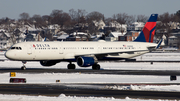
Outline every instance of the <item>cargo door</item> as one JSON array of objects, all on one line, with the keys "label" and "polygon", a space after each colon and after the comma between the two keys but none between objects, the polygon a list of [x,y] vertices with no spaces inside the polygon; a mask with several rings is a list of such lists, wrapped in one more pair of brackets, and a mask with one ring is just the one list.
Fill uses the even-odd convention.
[{"label": "cargo door", "polygon": [[[140,44],[136,44],[136,50],[141,50],[141,45]],[[140,54],[142,52],[137,52],[135,53]]]}]

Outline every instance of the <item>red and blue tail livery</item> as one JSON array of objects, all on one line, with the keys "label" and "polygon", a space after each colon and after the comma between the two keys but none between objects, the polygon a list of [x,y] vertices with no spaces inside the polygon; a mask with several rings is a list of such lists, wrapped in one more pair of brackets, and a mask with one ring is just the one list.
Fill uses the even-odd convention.
[{"label": "red and blue tail livery", "polygon": [[159,14],[151,14],[150,18],[149,19],[146,23],[143,29],[139,35],[134,41],[139,42],[148,42],[152,43],[153,41],[154,35],[155,33],[156,23],[158,15]]}]

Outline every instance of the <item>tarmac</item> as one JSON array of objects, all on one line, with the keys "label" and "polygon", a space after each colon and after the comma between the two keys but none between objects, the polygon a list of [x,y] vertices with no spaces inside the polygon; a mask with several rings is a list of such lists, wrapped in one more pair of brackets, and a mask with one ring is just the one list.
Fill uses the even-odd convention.
[{"label": "tarmac", "polygon": [[[45,96],[59,96],[60,94],[64,94],[67,96],[81,96],[88,97],[92,96],[97,97],[105,97],[124,98],[128,96],[128,97],[132,98],[149,99],[180,99],[180,92],[173,92],[155,91],[141,91],[125,90],[121,90],[105,89],[89,88],[85,88],[84,85],[88,85],[86,84],[72,84],[68,86],[68,84],[0,84],[0,93],[3,94],[10,94],[27,95],[31,95],[40,96],[38,95]],[[93,84],[93,86],[107,86],[107,84]],[[88,84],[89,85],[87,86],[91,85],[92,84]],[[73,85],[72,87],[70,86]],[[74,86],[75,85],[77,86]],[[84,87],[81,87],[82,86]]]},{"label": "tarmac", "polygon": [[167,76],[175,75],[178,76],[180,75],[180,71],[174,70],[99,70],[83,69],[77,69],[73,70],[65,69],[45,69],[29,68],[25,69],[27,70],[22,70],[19,68],[5,68],[1,67],[0,69],[0,73],[12,72],[23,73],[77,73],[92,74],[107,74],[122,75],[152,75]]},{"label": "tarmac", "polygon": [[[179,99],[180,101],[180,92],[156,91],[146,91],[126,90],[119,90],[106,88],[106,86],[123,85],[180,85],[180,83],[163,84],[152,84],[154,83],[148,84],[144,83],[132,84],[127,84],[117,83],[119,84],[109,83],[104,84],[102,83],[69,83],[71,84],[66,83],[62,83],[44,84],[36,84],[16,83],[10,83],[8,84],[0,84],[0,94],[16,94],[27,95],[31,95],[40,96],[38,95],[47,96],[59,96],[60,94],[64,94],[67,96],[83,96],[90,97],[88,96],[102,97],[106,97],[123,98],[127,97],[127,96],[131,98],[150,99]],[[165,70],[166,71],[156,70],[100,70],[80,69],[71,70],[65,69],[43,69],[31,68],[27,68],[27,70],[22,70],[19,68],[5,68],[1,67],[0,69],[0,73],[12,72],[23,73],[51,73],[76,73],[78,72],[86,74],[104,74],[125,75],[159,75],[163,76],[172,75],[180,75],[180,71],[172,71],[174,70],[169,71]]]}]

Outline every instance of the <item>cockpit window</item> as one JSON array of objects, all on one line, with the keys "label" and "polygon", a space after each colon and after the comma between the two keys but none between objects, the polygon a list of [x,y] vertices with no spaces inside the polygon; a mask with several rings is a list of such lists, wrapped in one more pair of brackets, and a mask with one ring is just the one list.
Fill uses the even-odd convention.
[{"label": "cockpit window", "polygon": [[10,48],[13,49],[15,49],[15,47]]},{"label": "cockpit window", "polygon": [[22,50],[22,48],[20,47],[11,47],[11,50]]}]

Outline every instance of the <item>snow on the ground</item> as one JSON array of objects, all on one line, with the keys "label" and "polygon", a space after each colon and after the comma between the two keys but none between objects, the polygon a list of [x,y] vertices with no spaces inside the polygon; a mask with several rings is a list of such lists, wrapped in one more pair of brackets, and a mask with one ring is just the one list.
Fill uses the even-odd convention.
[{"label": "snow on the ground", "polygon": [[[71,73],[41,73],[39,74],[33,73],[33,75],[28,73],[16,73],[16,77],[21,78],[26,78],[28,84],[32,83],[51,84],[56,84],[58,85],[59,83],[56,83],[56,80],[60,80],[60,83],[178,83],[180,82],[180,76],[177,76],[177,80],[173,81],[170,81],[170,76],[164,76],[142,75],[119,75],[97,74],[93,74]],[[101,69],[105,69],[107,70],[111,69],[122,70],[175,70],[179,71],[180,69],[180,63],[176,62],[172,63],[165,63],[155,62],[151,64],[147,62],[140,62],[142,63],[136,62],[100,62],[99,64],[101,65]],[[115,101],[117,100],[113,98],[109,98],[83,97],[72,97],[66,96],[62,94],[58,97],[54,97],[34,96],[35,97],[29,96],[25,96],[19,95],[21,96],[11,95],[0,95],[0,100],[17,101],[31,100],[35,101],[44,100],[42,101],[51,100],[55,101],[58,100],[63,100],[70,101],[75,99],[79,101],[95,101],[107,101],[111,100]],[[128,90],[142,90],[149,91],[147,90],[160,91],[176,91],[180,92],[180,85],[158,86],[147,85],[141,86],[137,85],[125,86],[119,86],[115,85],[117,86],[112,86],[108,87],[111,89]],[[170,61],[180,61],[180,53],[149,53],[135,58],[138,60],[147,61],[153,60]],[[0,61],[0,68],[20,68],[23,64],[19,61],[10,61],[5,58],[3,54],[5,53],[1,52],[0,53],[0,59],[6,60],[4,61]],[[45,67],[41,66],[39,62],[28,62],[26,65],[27,68],[33,68],[52,69],[50,68],[57,69],[67,69],[67,62],[61,62],[54,66],[50,67]],[[1,73],[0,76],[0,83],[9,83],[10,75],[10,73]],[[79,67],[75,62],[77,69],[91,69],[91,67],[87,68],[85,68]],[[130,100],[137,100],[139,101],[139,99],[130,99],[127,97],[126,99],[122,99],[122,101]]]},{"label": "snow on the ground", "polygon": [[[101,69],[105,69],[107,70],[111,69],[118,70],[180,70],[180,62],[178,63],[179,62],[171,63],[165,63],[155,62],[152,64],[149,62],[140,62],[142,63],[136,62],[99,62],[99,63],[101,67]],[[41,66],[39,62],[27,62],[26,65],[27,68],[34,68],[51,69],[67,69],[68,62],[61,62],[56,64],[56,65],[48,67]],[[22,62],[20,61],[7,61],[9,60],[2,62],[0,60],[0,68],[18,68],[20,69],[22,65]],[[76,68],[77,69],[92,69],[92,67],[79,67],[75,62]]]},{"label": "snow on the ground", "polygon": [[[42,83],[40,84],[47,83],[54,83],[57,81],[55,80],[60,80],[61,83],[179,83],[180,81],[180,76],[177,76],[177,80],[173,81],[170,81],[170,76],[163,76],[143,75],[122,75],[96,74],[92,74],[72,73],[44,73],[36,74],[20,73],[16,73],[16,77],[21,78],[26,78],[28,84],[29,83]],[[158,62],[153,63],[153,65],[147,62],[141,62],[143,63],[135,62],[100,62],[101,68],[107,70],[111,69],[124,70],[180,70],[180,63],[174,62],[176,63],[156,63]],[[33,68],[52,69],[50,68],[57,69],[67,69],[67,62],[61,62],[57,64],[54,66],[49,67],[45,67],[41,66],[39,62],[27,62],[26,67],[29,68]],[[170,57],[169,60],[173,60],[170,58],[178,58],[180,57],[180,53],[149,53],[142,56],[144,57],[140,59],[151,59],[148,57],[154,57],[154,59],[159,59],[158,56],[161,57],[163,56]],[[0,62],[0,68],[20,68],[23,64],[19,61],[13,61],[5,60],[4,62]],[[169,89],[164,89],[168,87],[168,86],[162,86],[163,88],[161,89],[153,88],[144,87],[145,86],[136,88],[143,88],[140,90],[145,90],[149,89],[150,90],[155,89],[165,91],[180,91],[180,89],[176,89],[178,88],[170,86],[169,87]],[[1,80],[0,78],[0,83],[9,83],[10,75],[10,73],[2,73],[0,74]],[[91,69],[91,67],[87,68],[85,68],[79,67],[76,63],[77,69]],[[120,87],[116,89],[123,89]],[[180,88],[179,84],[178,87],[179,88]],[[137,59],[139,58],[138,56]],[[129,88],[131,87],[126,87]]]},{"label": "snow on the ground", "polygon": [[[148,75],[150,76],[138,75],[117,75],[99,74],[90,74],[72,73],[44,73],[36,74],[20,73],[16,73],[16,77],[15,78],[26,78],[27,84],[57,84],[55,85],[66,83],[70,84],[75,83],[81,83],[102,84],[113,84],[115,85],[121,83],[125,84],[138,83],[179,83],[180,81],[179,76],[177,76],[177,80],[172,81],[170,80],[170,76],[154,76]],[[94,88],[94,89],[104,89],[108,88],[111,89],[128,90],[148,90],[165,91],[180,92],[180,85],[176,85],[160,86],[138,86],[135,85],[131,86],[121,86],[109,87],[105,86],[95,87]],[[10,73],[2,73],[0,74],[1,80],[0,78],[0,83],[7,84],[9,83],[10,78],[14,78],[13,77],[10,77]],[[56,83],[56,80],[60,80],[60,83]],[[90,87],[92,88],[94,87],[90,86],[86,86],[87,88]],[[73,86],[71,85],[70,85],[71,87]]]},{"label": "snow on the ground", "polygon": [[[179,83],[180,81],[180,76],[177,76],[177,80],[172,81],[170,80],[170,76],[164,76],[142,75],[122,75],[98,74],[91,74],[73,73],[40,73],[36,74],[22,73],[16,73],[16,78],[26,78],[28,84],[29,83],[55,83],[57,79],[61,81],[61,83]],[[1,80],[0,78],[0,83],[9,83],[10,75],[10,73],[2,73],[0,74]]]},{"label": "snow on the ground", "polygon": [[105,88],[117,90],[134,90],[138,91],[136,90],[141,91],[164,91],[177,92],[177,91],[180,92],[180,86],[178,85],[166,85],[162,86],[161,84],[161,86],[153,85],[137,85],[123,86],[113,85],[115,86],[106,86]]},{"label": "snow on the ground", "polygon": [[140,61],[140,60],[147,61],[145,60],[152,61],[150,60],[155,61],[159,60],[164,61],[180,61],[180,53],[149,53],[136,57],[135,58]]},{"label": "snow on the ground", "polygon": [[33,96],[17,95],[19,96],[15,95],[4,95],[0,94],[0,101],[162,101],[159,99],[155,100],[149,99],[150,100],[144,99],[132,99],[128,97],[127,97],[124,99],[116,99],[112,97],[111,98],[109,97],[110,98],[100,97],[81,97],[71,96],[67,96],[63,94],[62,94],[57,97],[53,97],[37,96]]}]

